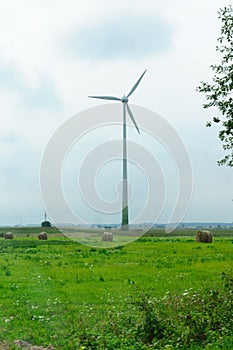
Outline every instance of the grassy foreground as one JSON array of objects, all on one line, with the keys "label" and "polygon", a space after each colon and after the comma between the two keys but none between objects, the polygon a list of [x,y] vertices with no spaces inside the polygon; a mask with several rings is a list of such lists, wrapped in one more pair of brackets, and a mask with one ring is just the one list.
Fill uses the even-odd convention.
[{"label": "grassy foreground", "polygon": [[151,236],[147,236],[123,247],[108,249],[88,248],[59,235],[55,229],[50,229],[48,241],[38,241],[36,236],[38,229],[29,229],[14,229],[14,240],[0,239],[0,343],[8,344],[8,349],[19,348],[12,342],[17,339],[25,340],[31,344],[47,346],[52,344],[55,349],[188,349],[232,349],[233,337],[232,331],[233,287],[233,232],[229,230],[218,232],[212,244],[194,243],[193,232],[178,231],[168,237],[161,231],[151,232]]}]

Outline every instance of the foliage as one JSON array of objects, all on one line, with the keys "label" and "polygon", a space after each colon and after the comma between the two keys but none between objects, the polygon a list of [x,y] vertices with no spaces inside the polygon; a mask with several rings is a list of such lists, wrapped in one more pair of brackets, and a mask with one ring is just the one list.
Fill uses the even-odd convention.
[{"label": "foliage", "polygon": [[233,89],[233,8],[232,5],[219,10],[219,18],[222,22],[221,35],[218,39],[219,44],[215,49],[222,54],[221,64],[211,65],[211,68],[214,74],[212,80],[213,80],[212,84],[205,82],[201,82],[201,85],[197,89],[197,91],[204,93],[207,100],[203,107],[205,108],[216,107],[220,113],[221,116],[215,115],[211,121],[206,124],[209,128],[212,124],[212,122],[217,123],[221,123],[221,130],[219,133],[219,137],[223,144],[223,148],[226,154],[224,158],[217,163],[220,165],[226,165],[232,167],[233,165],[233,95],[232,97]]},{"label": "foliage", "polygon": [[203,348],[208,345],[215,343],[221,343],[224,338],[233,338],[232,328],[233,326],[233,273],[222,273],[221,276],[223,282],[221,286],[208,288],[203,287],[195,291],[191,288],[183,291],[182,295],[177,296],[167,293],[160,299],[152,298],[148,295],[142,293],[137,303],[142,311],[140,324],[137,329],[136,335],[147,344],[151,344],[157,349],[163,349],[168,345],[173,349],[178,349],[191,348],[195,345]]},{"label": "foliage", "polygon": [[42,227],[51,227],[51,223],[50,222],[46,220],[47,221],[43,221],[41,224]]}]

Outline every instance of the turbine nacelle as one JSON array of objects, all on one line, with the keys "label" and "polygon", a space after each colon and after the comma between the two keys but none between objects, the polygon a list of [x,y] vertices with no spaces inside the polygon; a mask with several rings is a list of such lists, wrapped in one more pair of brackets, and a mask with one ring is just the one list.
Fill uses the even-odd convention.
[{"label": "turbine nacelle", "polygon": [[121,100],[122,103],[128,103],[129,100],[127,96],[124,95]]}]

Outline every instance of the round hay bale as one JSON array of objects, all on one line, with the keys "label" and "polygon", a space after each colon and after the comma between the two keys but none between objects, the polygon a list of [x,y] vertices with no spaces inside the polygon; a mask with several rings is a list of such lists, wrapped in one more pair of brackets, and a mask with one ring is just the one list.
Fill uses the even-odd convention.
[{"label": "round hay bale", "polygon": [[204,230],[202,230],[197,232],[195,238],[196,242],[207,243],[212,243],[213,239],[212,233],[210,231]]},{"label": "round hay bale", "polygon": [[40,232],[38,235],[38,239],[41,240],[47,240],[48,238],[47,233],[45,232]]},{"label": "round hay bale", "polygon": [[104,232],[102,236],[102,241],[104,241],[107,242],[105,241],[112,242],[113,240],[113,234],[108,232]]},{"label": "round hay bale", "polygon": [[4,234],[4,238],[7,239],[13,239],[13,233],[11,232],[7,232]]}]

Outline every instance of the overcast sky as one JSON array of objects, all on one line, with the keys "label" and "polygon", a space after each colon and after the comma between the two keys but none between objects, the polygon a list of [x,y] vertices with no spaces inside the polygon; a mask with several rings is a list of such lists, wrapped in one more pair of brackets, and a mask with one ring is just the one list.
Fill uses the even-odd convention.
[{"label": "overcast sky", "polygon": [[[168,121],[180,136],[190,157],[193,171],[193,194],[184,221],[196,221],[233,222],[233,183],[232,168],[218,167],[217,162],[224,154],[217,136],[218,128],[206,128],[205,124],[214,114],[201,108],[205,98],[195,91],[200,81],[210,80],[212,75],[209,66],[220,60],[215,48],[221,25],[217,13],[220,7],[230,4],[231,1],[213,0],[209,1],[159,0],[98,1],[62,0],[21,1],[9,0],[1,3],[0,18],[0,100],[1,104],[0,129],[0,184],[1,188],[0,211],[0,225],[40,223],[43,219],[45,209],[41,198],[39,181],[41,161],[46,146],[56,130],[66,121],[75,114],[106,102],[88,99],[88,95],[112,95],[120,97],[129,90],[146,67],[148,71],[129,102],[147,108],[157,113]],[[165,152],[156,155],[158,162],[164,162],[163,172],[168,185],[166,201],[159,222],[167,222],[177,197],[172,193],[176,182],[169,178],[170,170]],[[107,219],[86,209],[87,221],[100,223]],[[69,182],[75,181],[75,176],[69,172],[69,155],[64,173]],[[73,154],[81,159],[79,152],[81,145],[77,144],[73,149]],[[145,185],[140,185],[138,190],[142,199]],[[102,179],[98,186],[109,185],[108,181]],[[87,134],[87,139],[82,146],[82,155],[89,140]],[[85,205],[79,210],[85,213]],[[91,139],[99,138],[96,133]],[[138,181],[142,184],[139,174]],[[116,173],[116,167],[111,170]]]}]

